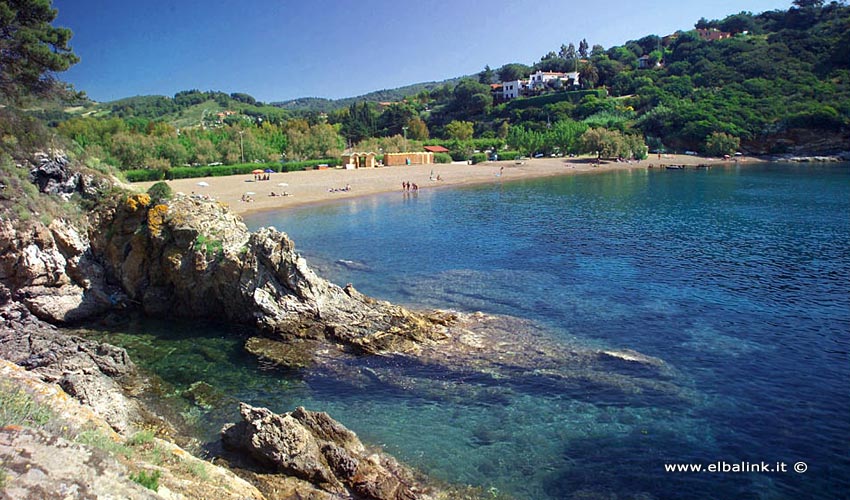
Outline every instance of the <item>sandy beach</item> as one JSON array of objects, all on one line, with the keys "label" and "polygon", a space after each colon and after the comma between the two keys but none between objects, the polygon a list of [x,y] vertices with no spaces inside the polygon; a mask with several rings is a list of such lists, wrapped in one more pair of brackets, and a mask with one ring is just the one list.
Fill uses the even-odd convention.
[{"label": "sandy beach", "polygon": [[[665,155],[660,159],[652,154],[648,159],[640,162],[623,163],[603,161],[597,168],[592,158],[548,158],[530,159],[520,163],[513,161],[488,162],[476,165],[460,163],[371,168],[351,170],[339,169],[316,170],[270,174],[270,181],[255,181],[253,175],[183,179],[167,181],[175,193],[208,196],[227,205],[237,214],[285,208],[390,192],[402,191],[402,182],[416,183],[422,190],[443,187],[498,182],[541,177],[605,172],[615,170],[655,168],[672,165],[722,164],[724,160],[680,155]],[[147,190],[153,182],[133,184],[141,190]],[[752,158],[738,158],[739,163],[760,161]],[[242,201],[246,195],[253,201]],[[432,172],[435,179],[439,174],[440,180],[432,180]],[[343,190],[348,184],[350,191]],[[271,192],[281,196],[270,196]]]}]

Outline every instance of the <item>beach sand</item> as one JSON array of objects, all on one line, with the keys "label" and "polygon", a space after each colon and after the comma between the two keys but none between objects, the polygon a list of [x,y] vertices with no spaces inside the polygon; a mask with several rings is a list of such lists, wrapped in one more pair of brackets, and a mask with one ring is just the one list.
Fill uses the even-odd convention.
[{"label": "beach sand", "polygon": [[[614,170],[639,169],[675,164],[693,165],[704,164],[723,164],[722,160],[681,155],[666,155],[660,160],[652,154],[646,161],[627,163],[605,162],[596,168],[593,158],[545,158],[525,160],[522,164],[512,161],[489,162],[473,165],[462,163],[384,167],[351,170],[339,169],[316,170],[269,174],[269,181],[254,181],[253,175],[183,179],[167,181],[174,192],[208,196],[227,205],[237,214],[279,209],[390,192],[402,192],[402,182],[416,183],[420,189],[432,189],[440,187],[500,182],[529,178],[603,172]],[[154,182],[132,184],[141,190],[147,190]],[[755,158],[738,158],[738,162],[757,162]],[[252,193],[250,202],[241,201],[245,193]],[[351,185],[350,191],[329,191],[342,188]],[[277,194],[289,193],[289,196],[268,196],[273,192]],[[435,178],[438,174],[442,180],[430,180],[432,171]]]}]

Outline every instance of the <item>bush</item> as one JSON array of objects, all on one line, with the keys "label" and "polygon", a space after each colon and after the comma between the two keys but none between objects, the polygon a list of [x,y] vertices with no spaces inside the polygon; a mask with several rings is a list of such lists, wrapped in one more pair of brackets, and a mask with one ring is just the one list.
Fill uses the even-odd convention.
[{"label": "bush", "polygon": [[497,152],[499,160],[503,160],[507,161],[514,160],[522,156],[520,152],[516,151],[500,151],[502,152]]},{"label": "bush", "polygon": [[469,159],[468,151],[463,150],[452,150],[449,154],[453,161],[465,161]]},{"label": "bush", "polygon": [[335,158],[283,163],[283,165],[275,163],[253,163],[213,166],[177,167],[169,169],[166,173],[160,170],[148,169],[129,170],[125,172],[125,176],[129,182],[147,182],[167,179],[171,180],[176,179],[207,177],[215,177],[235,175],[247,175],[257,169],[270,169],[276,172],[285,172],[308,169],[323,164],[331,166],[337,166],[341,164],[341,159]]},{"label": "bush", "polygon": [[0,386],[0,427],[11,425],[17,425],[41,427],[48,423],[54,416],[48,407],[38,403],[27,393],[3,382]]},{"label": "bush", "polygon": [[147,182],[161,180],[165,179],[165,173],[160,170],[137,169],[133,170],[128,170],[123,173],[128,182]]},{"label": "bush", "polygon": [[714,132],[707,137],[705,145],[705,152],[712,156],[721,156],[734,154],[740,146],[740,138],[721,132]]},{"label": "bush", "polygon": [[173,198],[173,191],[169,185],[166,182],[160,181],[153,185],[148,189],[147,194],[151,197],[152,203],[156,204],[169,199]]},{"label": "bush", "polygon": [[476,164],[480,163],[488,161],[487,160],[487,155],[484,153],[476,153],[470,156],[472,164]]},{"label": "bush", "polygon": [[451,155],[447,153],[435,153],[434,156],[434,162],[436,163],[440,163],[444,164],[447,163],[451,163],[453,160]]},{"label": "bush", "polygon": [[158,491],[158,483],[161,475],[160,471],[155,471],[151,474],[149,474],[144,471],[141,471],[137,474],[131,474],[130,477],[131,480],[153,491]]}]

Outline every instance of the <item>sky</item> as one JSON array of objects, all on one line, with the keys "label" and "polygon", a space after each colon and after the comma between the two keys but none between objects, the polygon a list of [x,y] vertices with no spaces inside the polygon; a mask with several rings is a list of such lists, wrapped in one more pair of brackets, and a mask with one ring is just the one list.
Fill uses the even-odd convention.
[{"label": "sky", "polygon": [[684,0],[639,1],[635,0],[512,0],[241,0],[53,0],[59,14],[53,25],[70,28],[74,33],[70,46],[82,61],[58,77],[100,102],[138,95],[173,95],[178,91],[192,89],[247,93],[264,102],[276,102],[302,97],[344,98],[384,89],[478,73],[487,65],[495,69],[511,61],[531,65],[548,52],[583,39],[607,48],[651,34],[665,35],[680,29],[691,29],[699,18],[718,19],[741,11],[760,12],[791,7],[791,0],[713,0],[707,3]]}]

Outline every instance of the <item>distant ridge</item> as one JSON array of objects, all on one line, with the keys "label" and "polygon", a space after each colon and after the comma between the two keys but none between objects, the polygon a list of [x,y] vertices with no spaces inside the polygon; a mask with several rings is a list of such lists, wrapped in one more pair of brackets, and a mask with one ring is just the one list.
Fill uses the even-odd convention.
[{"label": "distant ridge", "polygon": [[469,76],[462,76],[445,80],[418,83],[392,89],[377,90],[360,96],[338,99],[331,99],[316,97],[305,97],[279,102],[270,103],[271,105],[285,109],[299,111],[308,111],[327,112],[347,107],[356,102],[392,102],[399,101],[406,97],[418,94],[424,90],[430,90],[445,85],[454,85]]}]

